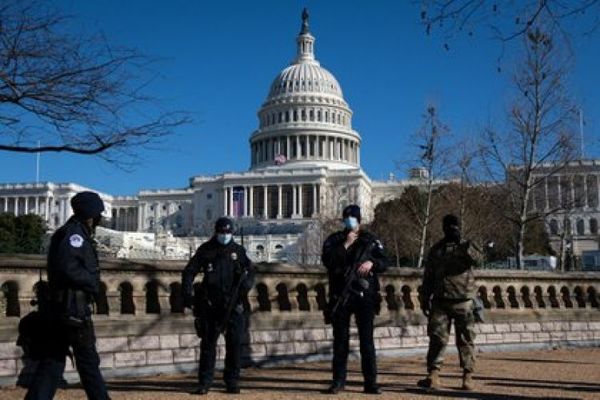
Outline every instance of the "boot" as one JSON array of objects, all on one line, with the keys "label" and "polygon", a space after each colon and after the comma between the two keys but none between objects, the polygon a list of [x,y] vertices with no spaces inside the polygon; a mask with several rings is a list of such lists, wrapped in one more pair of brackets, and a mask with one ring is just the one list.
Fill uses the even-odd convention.
[{"label": "boot", "polygon": [[472,376],[472,372],[466,371],[464,371],[463,374],[462,390],[469,391],[473,391],[474,389],[474,382]]},{"label": "boot", "polygon": [[440,386],[439,370],[431,370],[426,378],[419,380],[417,383],[418,386],[423,388],[432,389],[438,389]]}]

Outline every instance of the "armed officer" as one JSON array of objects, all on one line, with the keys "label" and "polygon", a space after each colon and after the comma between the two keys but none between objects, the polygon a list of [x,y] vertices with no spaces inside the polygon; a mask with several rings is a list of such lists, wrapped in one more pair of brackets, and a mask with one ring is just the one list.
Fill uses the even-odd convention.
[{"label": "armed officer", "polygon": [[[254,269],[246,254],[245,249],[233,240],[233,222],[224,216],[216,221],[214,234],[211,239],[200,246],[185,268],[182,275],[182,283],[185,305],[190,308],[193,304],[196,308],[196,328],[201,341],[201,348],[198,377],[199,385],[194,394],[207,394],[212,383],[216,358],[216,344],[221,333],[225,333],[226,355],[225,360],[224,379],[228,393],[240,393],[239,382],[241,363],[241,344],[243,335],[247,334],[246,314],[243,304],[243,298],[252,287],[254,282]],[[193,282],[196,275],[200,272],[204,273],[201,285],[201,298],[199,304],[194,305]]]},{"label": "armed officer", "polygon": [[360,341],[360,351],[365,393],[380,394],[381,390],[377,384],[377,375],[376,356],[373,335],[373,325],[378,292],[380,287],[377,274],[383,272],[387,267],[381,242],[367,231],[360,229],[361,215],[360,206],[350,205],[343,209],[343,221],[345,229],[329,236],[323,244],[322,260],[328,271],[329,285],[329,304],[326,311],[326,322],[332,322],[334,336],[332,370],[333,368],[333,380],[327,392],[335,395],[344,388],[347,374],[347,361],[349,350],[349,333],[350,317],[354,313]]},{"label": "armed officer", "polygon": [[99,368],[100,361],[95,344],[95,336],[91,316],[91,302],[99,290],[99,268],[97,255],[92,239],[96,227],[101,221],[104,205],[97,193],[85,191],[77,194],[70,200],[74,215],[60,228],[54,233],[51,239],[47,261],[49,288],[49,303],[45,313],[47,334],[42,356],[32,384],[26,396],[26,400],[52,399],[61,380],[65,367],[65,359],[71,347],[77,370],[88,399],[105,400],[109,398],[105,384]]},{"label": "armed officer", "polygon": [[456,341],[460,359],[460,365],[463,369],[463,377],[462,390],[474,390],[472,375],[474,369],[475,357],[474,307],[475,283],[473,268],[476,264],[475,260],[469,253],[469,242],[461,241],[460,220],[454,215],[450,214],[443,217],[443,226],[444,238],[432,246],[425,263],[421,296],[421,308],[428,321],[429,347],[427,357],[427,364],[428,376],[417,383],[420,387],[436,389],[440,386],[439,372],[442,366],[444,352],[449,338],[451,322],[454,322]]}]

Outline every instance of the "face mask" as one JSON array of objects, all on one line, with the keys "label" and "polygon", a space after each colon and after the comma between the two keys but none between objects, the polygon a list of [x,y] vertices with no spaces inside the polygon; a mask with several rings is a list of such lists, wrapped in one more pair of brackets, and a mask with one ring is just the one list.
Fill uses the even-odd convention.
[{"label": "face mask", "polygon": [[444,229],[445,236],[448,241],[459,243],[461,239],[461,233],[459,229],[459,228],[452,226]]},{"label": "face mask", "polygon": [[350,217],[346,217],[343,221],[346,228],[346,229],[353,230],[357,228],[359,224],[357,219],[355,217],[349,216]]},{"label": "face mask", "polygon": [[232,234],[230,233],[224,233],[222,234],[217,234],[217,241],[221,244],[223,245],[227,245],[232,239]]}]

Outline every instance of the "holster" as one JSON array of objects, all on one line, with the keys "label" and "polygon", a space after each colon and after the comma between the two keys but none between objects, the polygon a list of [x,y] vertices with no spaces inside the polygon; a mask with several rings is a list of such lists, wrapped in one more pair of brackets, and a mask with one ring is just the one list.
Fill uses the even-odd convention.
[{"label": "holster", "polygon": [[65,289],[63,290],[58,290],[54,296],[54,300],[60,307],[61,312],[60,313],[62,322],[71,327],[78,328],[83,327],[88,319],[88,308],[91,300],[89,295],[85,291],[70,289]]}]

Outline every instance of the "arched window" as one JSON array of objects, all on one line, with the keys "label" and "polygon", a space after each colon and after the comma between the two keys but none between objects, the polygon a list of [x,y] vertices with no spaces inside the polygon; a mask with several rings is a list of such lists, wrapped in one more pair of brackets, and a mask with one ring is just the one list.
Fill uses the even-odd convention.
[{"label": "arched window", "polygon": [[598,234],[598,223],[597,219],[593,218],[591,218],[589,222],[590,232],[590,233],[594,235]]},{"label": "arched window", "polygon": [[558,221],[554,219],[552,219],[549,224],[550,232],[551,235],[558,235]]}]

